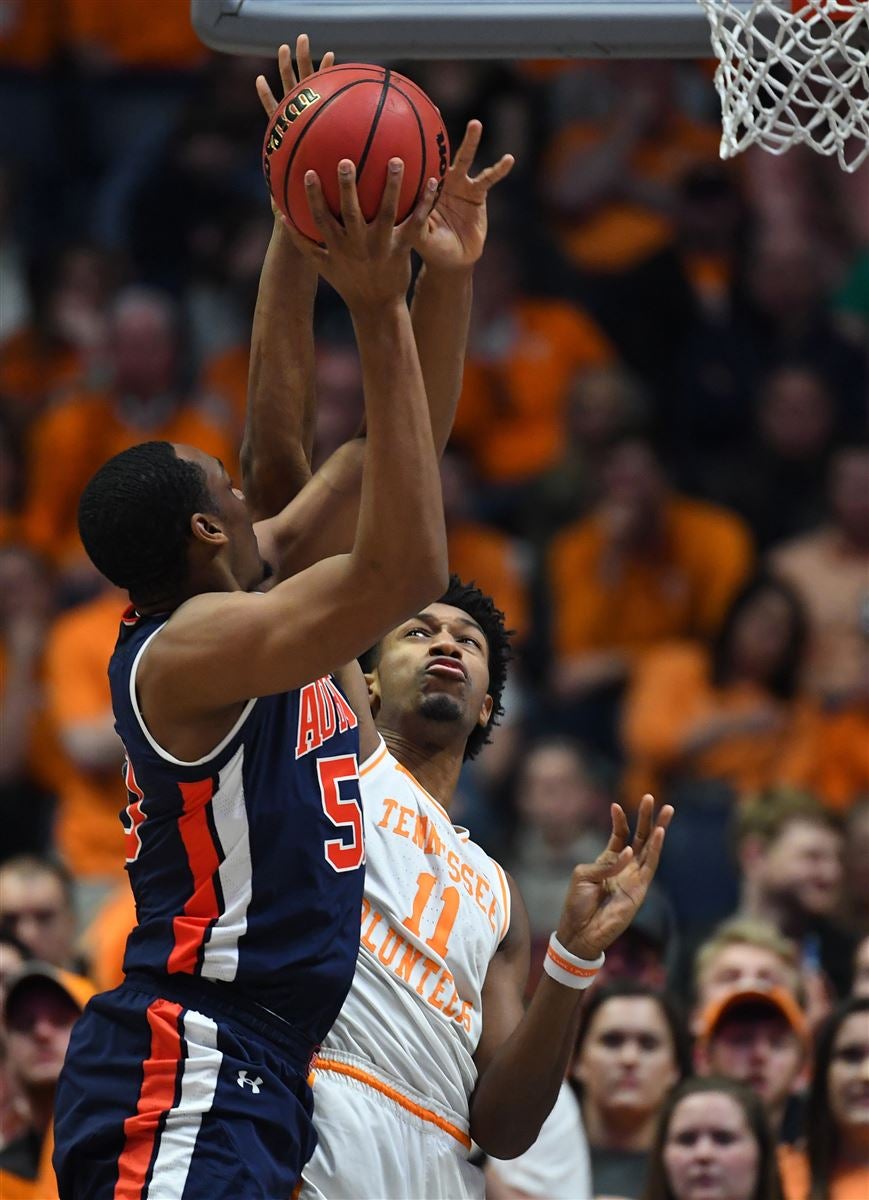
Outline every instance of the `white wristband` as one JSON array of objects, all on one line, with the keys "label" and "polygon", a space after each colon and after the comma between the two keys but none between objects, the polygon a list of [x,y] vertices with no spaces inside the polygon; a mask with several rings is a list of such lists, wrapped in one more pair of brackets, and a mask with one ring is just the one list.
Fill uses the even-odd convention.
[{"label": "white wristband", "polygon": [[581,990],[589,987],[593,983],[605,961],[605,956],[603,952],[596,959],[591,961],[582,959],[572,954],[563,947],[553,931],[543,964],[544,971],[559,983],[571,988]]}]

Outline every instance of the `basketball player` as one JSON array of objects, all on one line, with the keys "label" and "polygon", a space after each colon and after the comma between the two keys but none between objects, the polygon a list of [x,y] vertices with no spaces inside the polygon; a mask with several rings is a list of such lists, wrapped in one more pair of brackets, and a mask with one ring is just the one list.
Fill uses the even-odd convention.
[{"label": "basketball player", "polygon": [[314,261],[347,303],[355,328],[363,370],[367,427],[367,455],[356,535],[347,553],[325,559],[290,579],[277,568],[269,591],[265,555],[293,542],[298,516],[291,508],[258,528],[220,463],[192,447],[147,442],[110,459],[90,481],[80,503],[80,532],[92,561],[131,598],[109,670],[116,724],[126,749],[126,853],[139,918],[125,957],[126,983],[93,1001],[76,1027],[57,1093],[55,1163],[62,1200],[289,1197],[315,1144],[307,1075],[313,1051],[333,1022],[352,980],[358,945],[365,851],[358,791],[358,718],[330,672],[441,591],[446,581],[445,539],[436,459],[421,372],[405,297],[410,280],[410,250],[435,200],[435,181],[408,222],[393,228],[403,169],[392,161],[379,214],[368,226],[361,220],[353,177],[339,174],[344,225],[334,220]]},{"label": "basketball player", "polygon": [[[502,616],[484,594],[453,579],[446,594],[382,638],[371,657],[366,689],[354,667],[340,675],[360,720],[367,873],[355,983],[316,1061],[314,1090],[320,1146],[305,1171],[304,1197],[482,1197],[484,1177],[466,1161],[472,1138],[494,1156],[511,1157],[531,1145],[556,1098],[573,1040],[581,986],[594,980],[605,949],[627,926],[654,874],[672,809],[665,808],[655,823],[651,796],[643,798],[633,848],[623,810],[613,805],[613,831],[608,847],[595,864],[577,867],[547,962],[547,971],[526,1014],[522,1004],[529,957],[528,921],[513,882],[448,816],[463,759],[479,751],[499,713],[509,647]],[[413,306],[428,318],[414,323],[422,360],[429,325],[440,330],[441,378],[427,389],[438,446],[446,440],[460,378],[467,310],[450,307],[449,296],[470,295],[470,272],[485,243],[485,200],[498,168],[471,180],[467,175],[481,131],[473,122],[445,182],[441,201],[417,247],[427,264]],[[310,418],[279,407],[276,389],[253,387],[248,422],[249,469],[268,461],[270,480],[279,478],[279,458]],[[351,529],[353,466],[349,456],[332,463],[331,499],[307,488],[312,505],[322,501],[323,521],[311,511],[307,528],[325,542],[340,535],[339,508]],[[259,303],[252,345],[262,371],[296,339],[274,320],[274,306]],[[312,396],[312,381],[296,361],[296,398]],[[324,230],[330,219],[315,185],[311,209]],[[274,287],[273,260],[266,263],[260,299]],[[298,438],[288,461],[298,463],[305,450]],[[258,87],[268,113],[269,99],[261,80]],[[366,690],[377,723],[366,713]]]}]

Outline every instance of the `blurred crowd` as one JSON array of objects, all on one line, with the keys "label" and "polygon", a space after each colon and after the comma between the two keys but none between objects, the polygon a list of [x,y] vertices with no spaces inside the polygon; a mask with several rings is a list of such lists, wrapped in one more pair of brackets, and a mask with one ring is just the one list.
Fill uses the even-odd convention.
[{"label": "blurred crowd", "polygon": [[[573,866],[601,850],[613,798],[633,808],[646,790],[677,807],[654,894],[608,958],[606,983],[587,1002],[568,1081],[538,1146],[513,1164],[488,1164],[491,1196],[692,1198],[697,1153],[747,1185],[734,1200],[774,1197],[779,1162],[786,1200],[865,1200],[869,1193],[869,387],[869,168],[850,176],[805,152],[718,161],[718,107],[707,62],[397,63],[434,97],[456,142],[472,115],[485,123],[480,166],[510,150],[518,167],[490,199],[490,238],[478,269],[464,390],[442,473],[452,569],[492,593],[516,635],[506,717],[491,747],[465,770],[455,817],[514,873],[529,908],[537,971]],[[77,539],[76,498],[95,468],[118,450],[152,437],[195,444],[238,472],[252,309],[272,222],[259,163],[264,120],[253,86],[261,70],[277,86],[273,61],[210,55],[191,32],[187,1],[124,0],[2,0],[0,7],[0,903],[0,983],[8,985],[0,1050],[0,1180],[4,1197],[45,1195],[52,1089],[70,1027],[91,989],[115,986],[134,913],[123,871],[121,748],[113,729],[106,670],[125,598],[93,572]],[[361,375],[346,314],[325,288],[317,308],[317,463],[355,432],[362,409]],[[730,1135],[707,1137],[711,1112]]]}]

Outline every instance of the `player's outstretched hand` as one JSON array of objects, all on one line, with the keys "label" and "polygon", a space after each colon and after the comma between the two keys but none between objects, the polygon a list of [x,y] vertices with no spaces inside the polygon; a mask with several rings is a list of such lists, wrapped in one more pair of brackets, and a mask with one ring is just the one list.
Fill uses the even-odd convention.
[{"label": "player's outstretched hand", "polygon": [[592,960],[609,947],[628,926],[645,897],[657,869],[666,833],[675,810],[666,804],[655,819],[653,796],[645,795],[640,804],[633,842],[629,845],[630,832],[626,816],[620,805],[612,804],[612,833],[606,848],[593,864],[577,866],[574,870],[557,932],[558,939],[567,950],[581,958]]},{"label": "player's outstretched hand", "polygon": [[404,167],[400,158],[389,159],[386,183],[379,211],[372,221],[366,222],[361,210],[356,187],[356,168],[350,159],[342,159],[338,166],[341,217],[336,219],[327,205],[318,176],[313,170],[307,172],[304,180],[307,198],[314,221],[320,233],[322,245],[315,244],[286,223],[287,232],[301,252],[315,262],[321,274],[343,298],[351,312],[406,297],[411,275],[410,252],[431,212],[437,196],[437,181],[432,178],[427,181],[422,198],[408,218],[400,226],[395,223]]},{"label": "player's outstretched hand", "polygon": [[[317,72],[332,66],[335,58],[334,52],[328,51],[324,54],[318,69],[313,67],[308,34],[300,34],[296,41],[295,54],[297,71],[294,67],[289,44],[282,44],[278,51],[278,66],[282,87],[282,95],[286,95],[301,82]],[[257,94],[268,118],[270,121],[277,107],[278,103],[265,76],[259,74],[255,83]]]},{"label": "player's outstretched hand", "polygon": [[[289,44],[282,44],[278,51],[278,66],[282,89],[282,95],[285,96],[304,80],[322,70],[334,65],[335,53],[329,50],[324,54],[318,69],[314,69],[308,34],[301,34],[296,38],[295,57],[297,66],[295,69]],[[278,106],[278,102],[265,76],[261,74],[256,78],[255,87],[266,116],[270,122]],[[274,215],[282,224],[286,225],[286,221],[270,197],[271,208]]]},{"label": "player's outstretched hand", "polygon": [[472,178],[469,173],[482,136],[482,124],[476,119],[468,123],[464,137],[447,172],[437,205],[430,214],[414,247],[428,265],[444,269],[458,269],[472,265],[482,254],[487,231],[487,196],[491,188],[507,176],[514,165],[514,157],[508,154]]}]

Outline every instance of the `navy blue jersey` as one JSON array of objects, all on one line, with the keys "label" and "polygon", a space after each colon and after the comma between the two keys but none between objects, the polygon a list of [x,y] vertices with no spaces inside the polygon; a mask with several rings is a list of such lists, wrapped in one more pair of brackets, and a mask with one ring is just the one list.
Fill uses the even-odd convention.
[{"label": "navy blue jersey", "polygon": [[332,678],[326,677],[291,692],[249,701],[234,727],[208,757],[191,763],[179,761],[159,746],[144,725],[136,703],[135,672],[142,653],[170,615],[139,617],[131,608],[124,616],[109,671],[116,728],[126,750],[125,779],[129,801],[120,815],[126,831],[126,862],[136,904],[138,924],[128,940],[124,970],[187,976],[228,983],[240,994],[278,1014],[318,1044],[332,1024],[351,985],[358,948],[364,869],[363,831],[358,776],[358,718]]}]

